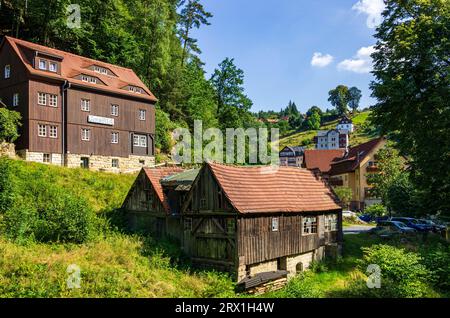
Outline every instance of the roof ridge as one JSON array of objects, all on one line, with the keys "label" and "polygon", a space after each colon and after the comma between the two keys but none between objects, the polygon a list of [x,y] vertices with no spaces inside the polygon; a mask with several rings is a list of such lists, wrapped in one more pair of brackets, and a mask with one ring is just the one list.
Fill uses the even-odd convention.
[{"label": "roof ridge", "polygon": [[44,50],[47,49],[54,50],[58,52],[76,57],[88,60],[89,61],[98,62],[111,66],[134,72],[133,69],[119,65],[110,63],[111,62],[106,62],[99,60],[98,60],[84,56],[55,48],[50,47],[40,44],[33,42],[20,39],[9,36],[5,36],[5,38],[17,44],[23,44],[23,46],[26,46],[26,44],[29,44],[37,46],[43,48]]}]

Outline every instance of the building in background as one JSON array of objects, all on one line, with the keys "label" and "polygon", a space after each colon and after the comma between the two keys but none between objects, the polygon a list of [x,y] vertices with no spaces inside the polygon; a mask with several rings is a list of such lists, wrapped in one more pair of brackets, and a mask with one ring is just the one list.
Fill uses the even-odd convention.
[{"label": "building in background", "polygon": [[371,186],[367,183],[367,173],[377,173],[377,165],[376,154],[378,150],[385,146],[386,142],[385,138],[377,138],[351,148],[340,158],[336,158],[331,164],[331,168],[328,173],[330,185],[349,187],[352,191],[353,197],[349,207],[354,210],[362,210],[367,206],[372,204],[381,202],[378,198],[374,198],[370,191]]},{"label": "building in background", "polygon": [[282,166],[286,166],[301,167],[303,164],[303,158],[304,148],[302,147],[297,146],[289,147],[291,146],[286,146],[280,151],[279,155],[280,165]]},{"label": "building in background", "polygon": [[154,164],[155,122],[155,97],[132,70],[83,57],[10,37],[4,37],[0,45],[0,98],[8,107],[21,113],[23,121],[16,147],[17,153],[26,160],[99,170],[122,171],[136,170]]},{"label": "building in background", "polygon": [[329,174],[331,167],[332,163],[336,160],[338,160],[344,156],[345,150],[341,149],[335,150],[320,150],[314,149],[316,150],[305,150],[302,168],[303,167],[309,170],[313,171],[317,169],[320,173],[323,179],[328,180]]},{"label": "building in background", "polygon": [[346,116],[343,117],[342,117],[338,124],[336,128],[338,130],[346,130],[350,133],[353,133],[354,129],[353,121]]},{"label": "building in background", "polygon": [[317,136],[313,139],[316,144],[316,149],[320,150],[343,149],[347,149],[349,145],[349,130],[343,130],[333,129],[335,130],[322,131],[318,131]]}]

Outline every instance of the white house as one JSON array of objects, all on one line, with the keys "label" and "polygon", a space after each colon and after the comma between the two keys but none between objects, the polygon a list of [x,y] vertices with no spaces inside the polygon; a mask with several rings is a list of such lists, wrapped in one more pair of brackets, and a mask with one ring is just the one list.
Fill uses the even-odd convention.
[{"label": "white house", "polygon": [[354,126],[352,120],[350,119],[346,116],[345,116],[343,117],[342,117],[338,124],[336,128],[338,130],[346,130],[350,133],[352,133],[354,130]]},{"label": "white house", "polygon": [[349,130],[339,130],[335,129],[335,130],[322,131],[318,131],[316,138],[316,149],[322,150],[339,149],[346,149],[349,145]]}]

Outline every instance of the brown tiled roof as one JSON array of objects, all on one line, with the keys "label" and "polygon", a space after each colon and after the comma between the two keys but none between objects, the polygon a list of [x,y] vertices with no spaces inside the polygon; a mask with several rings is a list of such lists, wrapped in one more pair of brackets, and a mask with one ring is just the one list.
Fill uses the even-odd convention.
[{"label": "brown tiled roof", "polygon": [[354,147],[350,148],[347,155],[336,161],[331,164],[331,168],[329,172],[330,175],[337,175],[354,171],[362,160],[376,147],[384,140],[384,137],[380,137]]},{"label": "brown tiled roof", "polygon": [[344,150],[305,150],[304,155],[304,161],[306,168],[310,170],[315,169],[319,169],[323,173],[327,173],[331,168],[331,163],[336,160],[342,157],[344,153]]},{"label": "brown tiled roof", "polygon": [[270,213],[309,212],[335,210],[340,209],[335,197],[330,189],[321,181],[315,178],[312,172],[305,169],[293,167],[278,167],[274,169],[259,166],[255,167],[232,166],[214,163],[208,163],[208,166],[230,202],[237,211],[244,214],[251,213]]},{"label": "brown tiled roof", "polygon": [[[84,57],[55,49],[18,39],[6,36],[5,40],[10,44],[30,74],[36,75],[59,80],[66,80],[73,84],[113,93],[120,94],[135,98],[147,100],[154,102],[158,100],[139,78],[133,70],[115,65]],[[63,58],[61,70],[61,75],[54,73],[41,70],[34,68],[26,55],[27,50],[37,51],[46,54]],[[86,82],[74,78],[72,77],[82,74],[84,74],[98,78],[107,85],[102,85]],[[98,73],[88,69],[92,65],[103,67],[111,70],[117,77]],[[129,85],[136,86],[141,88],[148,94],[138,94],[122,88]]]},{"label": "brown tiled roof", "polygon": [[143,168],[152,185],[153,188],[167,213],[170,213],[170,209],[167,198],[165,197],[163,192],[163,188],[160,182],[161,179],[185,171],[180,167],[174,166],[172,167],[163,167],[147,168]]}]

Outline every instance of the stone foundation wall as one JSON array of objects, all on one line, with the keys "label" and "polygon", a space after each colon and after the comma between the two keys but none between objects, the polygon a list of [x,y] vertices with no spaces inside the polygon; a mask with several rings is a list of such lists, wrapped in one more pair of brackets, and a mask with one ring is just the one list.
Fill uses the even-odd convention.
[{"label": "stone foundation wall", "polygon": [[325,258],[326,246],[322,246],[313,251],[301,254],[293,255],[289,256],[281,257],[279,263],[277,259],[272,260],[265,262],[254,264],[248,266],[244,265],[240,265],[237,271],[238,277],[238,281],[240,281],[248,275],[253,276],[260,273],[275,271],[280,270],[285,270],[289,272],[288,279],[292,278],[300,272],[308,269],[312,261],[319,261]]},{"label": "stone foundation wall", "polygon": [[[21,158],[27,161],[43,163],[44,153],[40,152],[30,152],[27,150],[19,150],[17,153]],[[52,153],[51,156],[51,162],[46,164],[60,165],[61,167],[62,163],[62,155],[58,153]]]},{"label": "stone foundation wall", "polygon": [[[147,156],[137,156],[131,155],[127,158],[121,157],[91,155],[66,154],[65,165],[68,167],[75,168],[80,167],[81,159],[83,157],[89,158],[89,165],[91,170],[100,171],[114,172],[119,173],[132,173],[138,171],[143,167],[155,166],[155,158]],[[119,168],[112,167],[112,159],[117,159],[119,163]]]},{"label": "stone foundation wall", "polygon": [[14,158],[16,157],[15,146],[13,143],[9,143],[4,142],[0,143],[0,156],[6,156],[10,158]]}]

